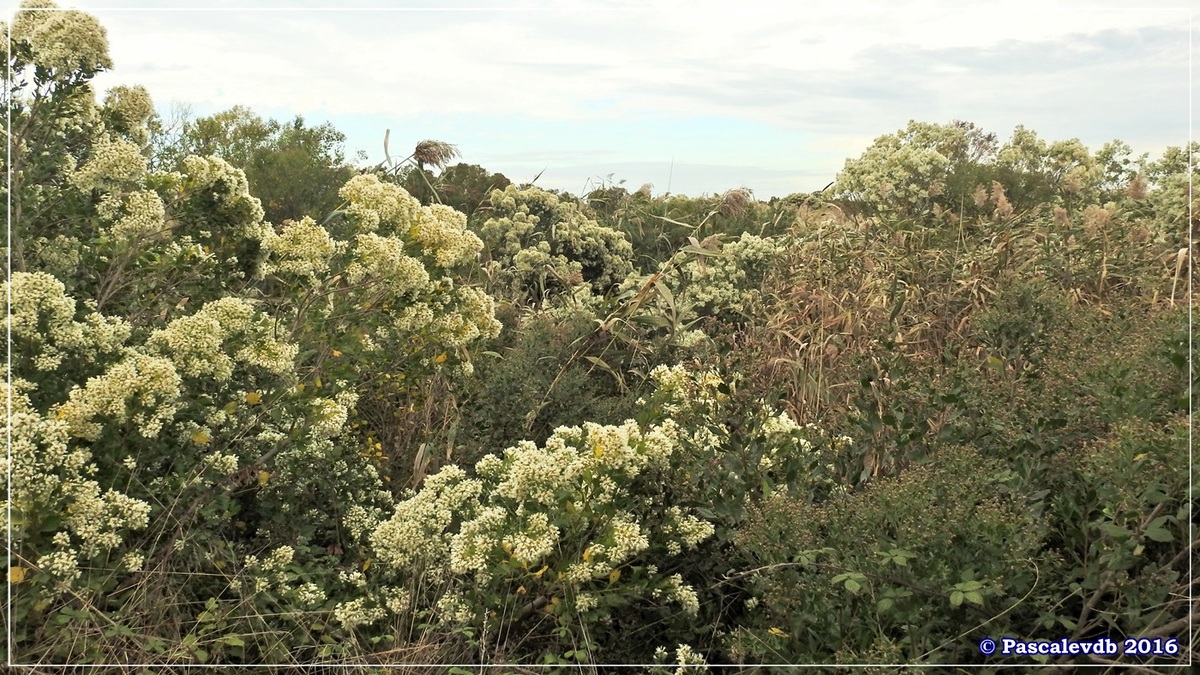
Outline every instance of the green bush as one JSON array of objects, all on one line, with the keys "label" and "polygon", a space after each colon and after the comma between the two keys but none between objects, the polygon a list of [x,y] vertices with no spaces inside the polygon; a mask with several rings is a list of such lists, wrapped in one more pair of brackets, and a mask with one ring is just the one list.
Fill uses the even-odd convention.
[{"label": "green bush", "polygon": [[976,451],[961,447],[944,449],[897,477],[885,479],[814,505],[780,495],[753,509],[737,542],[740,552],[758,566],[740,579],[748,595],[745,619],[728,646],[732,657],[748,662],[801,663],[861,662],[873,658],[871,645],[889,645],[882,658],[910,662],[973,662],[979,657],[972,641],[993,633],[983,627],[989,619],[1021,600],[1036,580],[1041,528],[1024,497],[1010,489],[1013,476],[1001,461],[983,459]]},{"label": "green bush", "polygon": [[603,296],[632,271],[633,249],[623,234],[586,217],[575,202],[562,200],[554,194],[530,187],[522,189],[509,185],[505,190],[493,190],[488,197],[487,218],[478,231],[485,243],[489,261],[488,268],[498,291],[511,293],[514,299],[540,304],[545,296],[586,284],[594,294]]}]

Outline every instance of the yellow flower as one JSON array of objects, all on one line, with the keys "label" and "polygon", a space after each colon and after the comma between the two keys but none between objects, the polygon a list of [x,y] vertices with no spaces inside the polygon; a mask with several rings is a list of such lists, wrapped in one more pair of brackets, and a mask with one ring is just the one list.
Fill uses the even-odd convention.
[{"label": "yellow flower", "polygon": [[271,475],[270,473],[264,470],[258,472],[257,477],[257,481],[259,486],[265,485],[268,482]]},{"label": "yellow flower", "polygon": [[22,583],[25,579],[27,569],[19,566],[17,567],[10,567],[9,574],[9,583],[16,584]]},{"label": "yellow flower", "polygon": [[262,396],[260,392],[250,392],[245,395],[245,400],[247,404],[254,405],[260,404]]}]

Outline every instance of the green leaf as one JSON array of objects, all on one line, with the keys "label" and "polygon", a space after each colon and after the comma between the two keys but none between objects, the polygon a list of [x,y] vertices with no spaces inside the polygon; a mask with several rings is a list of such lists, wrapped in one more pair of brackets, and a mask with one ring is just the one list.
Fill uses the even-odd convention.
[{"label": "green leaf", "polygon": [[883,612],[888,610],[894,606],[894,600],[891,598],[886,598],[886,597],[877,602],[877,608],[879,612]]},{"label": "green leaf", "polygon": [[244,647],[245,643],[242,637],[235,634],[224,636],[223,640],[225,644],[232,646],[240,647]]},{"label": "green leaf", "polygon": [[584,356],[585,359],[590,362],[608,372],[612,372],[612,368],[604,360],[597,357],[589,356]]},{"label": "green leaf", "polygon": [[1127,538],[1132,534],[1128,529],[1120,526],[1110,521],[1106,521],[1100,524],[1101,530],[1106,534],[1115,538]]},{"label": "green leaf", "polygon": [[853,593],[858,593],[861,589],[861,584],[853,578],[849,578],[845,580],[844,586],[847,590]]},{"label": "green leaf", "polygon": [[207,651],[203,649],[198,648],[194,650],[194,654],[197,660],[203,663],[207,662],[209,658],[209,655]]},{"label": "green leaf", "polygon": [[979,592],[975,591],[969,591],[964,594],[966,600],[980,606],[984,605],[983,604],[983,597]]},{"label": "green leaf", "polygon": [[1168,542],[1174,539],[1172,533],[1160,527],[1148,529],[1144,534],[1153,541],[1162,542]]},{"label": "green leaf", "polygon": [[961,605],[964,599],[964,593],[956,590],[951,593],[950,598],[950,602],[953,607],[957,607]]}]

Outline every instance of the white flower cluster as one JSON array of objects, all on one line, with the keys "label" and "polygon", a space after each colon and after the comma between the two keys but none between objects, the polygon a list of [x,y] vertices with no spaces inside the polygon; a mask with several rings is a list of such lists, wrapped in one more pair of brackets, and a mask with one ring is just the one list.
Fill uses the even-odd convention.
[{"label": "white flower cluster", "polygon": [[72,490],[85,473],[91,455],[84,447],[70,447],[69,424],[64,420],[43,417],[35,410],[26,392],[34,388],[30,382],[14,378],[11,389],[6,382],[0,381],[0,389],[11,402],[11,411],[4,428],[11,432],[11,463],[6,468],[11,476],[13,488],[12,502],[16,508],[42,508],[58,497],[65,483]]},{"label": "white flower cluster", "polygon": [[286,566],[291,564],[293,560],[295,551],[291,546],[284,545],[279,547],[263,560],[261,564],[262,569],[267,572],[275,572],[282,571]]},{"label": "white flower cluster", "polygon": [[456,593],[444,593],[435,604],[441,620],[445,624],[455,625],[468,623],[474,616],[470,604],[460,595]]},{"label": "white flower cluster", "polygon": [[[447,559],[445,553],[448,547],[445,531],[456,515],[469,505],[477,503],[482,487],[480,480],[468,479],[461,468],[450,464],[427,478],[421,491],[409,499],[399,502],[392,517],[378,526],[371,536],[372,547],[379,562],[402,568],[416,561]],[[468,512],[476,510],[470,507]]]},{"label": "white flower cluster", "polygon": [[343,516],[342,523],[353,540],[358,540],[379,525],[380,517],[376,509],[369,510],[360,504],[351,504]]},{"label": "white flower cluster", "polygon": [[[517,210],[508,216],[491,218],[484,223],[481,232],[490,254],[495,259],[513,262],[517,254],[528,248],[537,248],[538,244],[544,243],[545,247],[541,250],[549,257],[550,249],[548,242],[530,242],[531,235],[539,225],[539,219],[525,211]],[[529,247],[523,244],[529,240]],[[511,208],[516,208],[514,202]]]},{"label": "white flower cluster", "polygon": [[426,287],[430,280],[429,273],[420,261],[406,254],[404,242],[393,237],[387,237],[372,233],[357,235],[354,253],[355,259],[347,269],[347,279],[352,283],[357,284],[368,278],[386,285],[390,291],[397,295],[418,291]]},{"label": "white flower cluster", "polygon": [[[164,328],[154,331],[147,342],[148,347],[156,353],[167,355],[185,377],[213,379],[218,382],[230,381],[236,364],[267,371],[277,376],[293,372],[298,345],[280,342],[272,338],[263,317],[257,316],[254,307],[249,301],[231,296],[207,303],[192,316],[175,319]],[[230,357],[224,347],[232,338],[248,338],[249,344]]]},{"label": "white flower cluster", "polygon": [[[527,440],[505,451],[503,461],[505,468],[495,490],[497,495],[518,503],[535,502],[545,506],[556,505],[559,493],[578,490],[584,475],[599,475],[618,472],[632,478],[651,465],[665,466],[675,446],[675,427],[668,425],[655,427],[644,434],[633,419],[620,426],[605,426],[586,422],[583,427],[562,427],[556,430],[542,449]],[[616,496],[612,489],[600,489],[589,496],[600,501],[610,501]],[[487,456],[481,460],[477,469],[483,475],[495,461]]]},{"label": "white flower cluster", "polygon": [[[76,10],[57,10],[57,4],[45,0],[27,0],[18,11],[11,27],[11,39],[15,42],[23,42],[30,46],[34,64],[50,71],[54,79],[67,79],[79,71],[91,73],[111,67],[112,63],[108,53],[106,31],[97,19],[86,13]],[[43,11],[20,11],[39,9]]]},{"label": "white flower cluster", "polygon": [[681,574],[676,574],[668,577],[666,587],[664,593],[667,599],[678,602],[687,614],[693,616],[697,615],[699,610],[699,603],[698,596],[694,589],[689,585],[684,583]]},{"label": "white flower cluster", "polygon": [[52,239],[45,237],[37,237],[31,241],[28,249],[30,257],[36,257],[39,269],[58,278],[66,278],[77,272],[82,260],[82,254],[83,246],[79,239],[75,237],[59,234]]},{"label": "white flower cluster", "polygon": [[493,299],[481,289],[470,287],[458,287],[454,293],[454,309],[433,322],[435,340],[450,347],[464,346],[469,342],[478,338],[493,338],[499,335],[503,325],[494,316],[495,307]]},{"label": "white flower cluster", "polygon": [[294,595],[297,601],[303,606],[309,608],[315,608],[326,600],[326,595],[322,589],[316,584],[311,582],[307,582],[296,589]]},{"label": "white flower cluster", "polygon": [[693,372],[681,364],[670,366],[660,364],[650,371],[650,380],[656,385],[656,399],[665,415],[674,416],[687,413],[709,413],[729,397],[719,390],[724,381],[716,370]]},{"label": "white flower cluster", "polygon": [[421,209],[417,223],[411,229],[411,236],[423,246],[428,253],[433,255],[437,266],[445,268],[450,268],[474,260],[482,249],[483,243],[478,236],[466,229],[466,215],[452,208],[441,204],[436,204]]},{"label": "white flower cluster", "polygon": [[336,437],[342,433],[349,416],[349,407],[334,399],[318,398],[312,402],[313,412],[308,416],[311,421],[310,436],[319,439]]},{"label": "white flower cluster", "polygon": [[646,534],[630,513],[618,512],[609,523],[609,536],[612,542],[611,546],[605,547],[604,556],[610,564],[614,568],[626,562],[649,547],[650,543]]},{"label": "white flower cluster", "polygon": [[67,550],[55,552],[41,556],[37,562],[37,567],[49,573],[60,581],[64,585],[69,587],[72,582],[81,576],[81,572],[78,567],[77,555],[72,551]]},{"label": "white flower cluster", "polygon": [[598,606],[599,601],[595,594],[586,592],[580,592],[575,597],[575,607],[578,612],[586,612]]},{"label": "white flower cluster", "polygon": [[132,421],[144,438],[155,438],[166,422],[172,420],[179,407],[181,380],[171,361],[160,357],[132,353],[124,360],[108,368],[104,374],[90,379],[83,388],[77,386],[69,394],[68,401],[56,406],[55,414],[67,422],[72,435],[94,441],[102,431],[102,425],[92,420],[100,416],[106,416],[122,423]]},{"label": "white flower cluster", "polygon": [[[473,575],[475,584],[488,584],[504,555],[530,571],[541,565],[538,577],[550,566],[559,569],[565,582],[581,585],[609,576],[613,571],[649,550],[659,534],[673,552],[692,547],[713,534],[713,526],[678,509],[668,510],[665,527],[658,531],[641,523],[634,512],[613,507],[624,502],[629,481],[650,467],[666,468],[678,442],[679,428],[669,420],[644,432],[633,420],[617,427],[592,424],[558,428],[542,448],[526,440],[506,450],[503,456],[487,455],[476,464],[477,479],[467,479],[463,470],[450,465],[427,479],[423,489],[398,504],[394,515],[370,535],[375,559],[394,567],[433,563],[453,575]],[[564,541],[563,518],[584,525],[594,538],[589,542]],[[689,608],[696,604],[692,589],[674,583],[666,589],[667,596]],[[453,593],[439,608],[443,615],[465,620],[469,615],[458,616],[458,598]],[[584,543],[582,560],[564,560],[563,552]],[[457,532],[447,529],[457,522]]]},{"label": "white flower cluster", "polygon": [[262,241],[272,229],[262,220],[264,213],[260,201],[251,195],[244,171],[234,167],[224,160],[215,156],[203,157],[192,155],[184,159],[182,164],[184,181],[181,186],[193,193],[210,195],[217,210],[212,215],[223,220],[222,231],[228,237]]},{"label": "white flower cluster", "polygon": [[515,534],[511,534],[504,538],[502,545],[507,545],[515,559],[530,563],[539,562],[554,551],[559,541],[560,532],[558,528],[550,524],[547,514],[540,512],[536,512],[527,515],[523,528]]},{"label": "white flower cluster", "polygon": [[394,587],[384,587],[381,592],[384,602],[384,606],[391,612],[396,615],[401,615],[408,611],[411,606],[411,592],[406,589]]},{"label": "white flower cluster", "polygon": [[777,414],[768,417],[761,427],[764,434],[769,439],[789,436],[794,432],[802,429],[787,413],[782,411]]},{"label": "white flower cluster", "polygon": [[951,161],[937,149],[942,143],[929,135],[943,134],[945,130],[927,129],[914,122],[906,130],[879,137],[859,158],[847,160],[843,170],[837,177],[837,192],[862,201],[881,211],[912,210],[925,204],[938,193],[937,185],[944,183],[951,167]]},{"label": "white flower cluster", "polygon": [[110,194],[105,194],[97,208],[98,215],[113,223],[108,232],[116,239],[129,242],[160,232],[164,229],[165,207],[160,197],[153,191],[133,191],[122,199]]},{"label": "white flower cluster", "polygon": [[335,608],[333,614],[334,619],[348,629],[352,629],[358,626],[371,624],[385,617],[386,613],[382,608],[373,605],[365,598],[357,598],[351,601],[339,603]]},{"label": "white flower cluster", "polygon": [[138,84],[134,86],[117,86],[109,89],[104,98],[104,108],[135,143],[144,145],[150,136],[146,124],[154,113],[153,103],[147,90]]},{"label": "white flower cluster", "polygon": [[667,548],[669,553],[676,555],[680,553],[683,547],[694,549],[698,544],[714,534],[716,528],[710,523],[685,512],[679,506],[673,506],[667,509],[665,522],[662,529],[663,533],[668,537]]},{"label": "white flower cluster", "polygon": [[[543,450],[531,441],[523,441],[504,451],[504,461],[507,466],[503,478],[496,487],[496,494],[518,503],[529,501],[548,506],[556,504],[558,493],[566,490],[575,483],[586,464],[586,457],[577,452],[575,448],[567,446],[559,435],[555,434],[547,442]],[[487,456],[480,461],[488,462]]]},{"label": "white flower cluster", "polygon": [[262,268],[262,274],[280,273],[298,276],[315,285],[319,277],[329,271],[331,258],[345,246],[345,242],[336,242],[325,228],[316,223],[312,218],[306,216],[299,221],[286,221],[278,234],[271,229],[262,240],[262,251],[267,258]]},{"label": "white flower cluster", "polygon": [[676,346],[685,349],[692,349],[708,341],[709,337],[703,330],[696,328],[677,332],[674,337],[674,342]]},{"label": "white flower cluster", "polygon": [[542,293],[551,288],[563,293],[584,284],[594,293],[602,295],[633,271],[633,249],[624,233],[601,225],[583,214],[577,204],[536,188],[520,188],[510,186],[503,190],[493,190],[488,197],[494,216],[484,223],[480,231],[492,259],[490,267],[517,291],[528,296]]},{"label": "white flower cluster", "polygon": [[[484,507],[471,519],[462,524],[458,533],[451,537],[449,569],[455,573],[476,572],[481,582],[488,577],[488,568],[491,562],[489,558],[497,544],[494,533],[502,531],[509,517],[508,509],[500,507]],[[509,543],[510,551],[513,546]]]},{"label": "white flower cluster", "polygon": [[[80,554],[90,558],[122,545],[122,530],[137,530],[147,526],[150,507],[147,503],[111,489],[102,493],[98,483],[86,477],[97,470],[90,462],[91,454],[83,447],[71,447],[70,422],[64,419],[42,417],[33,407],[27,393],[35,387],[30,383],[14,377],[11,389],[5,382],[0,382],[0,393],[11,400],[11,414],[0,434],[11,436],[11,463],[4,462],[12,482],[11,504],[14,509],[30,512],[63,514],[63,528],[53,536],[53,541],[61,550],[42,557],[37,564],[67,583],[81,576],[76,560]],[[72,539],[71,532],[80,543],[80,551],[69,549]],[[133,558],[127,558],[126,565],[131,570]]]},{"label": "white flower cluster", "polygon": [[[706,659],[687,644],[679,644],[675,652],[675,663],[679,667],[674,671],[674,675],[693,675],[700,673],[708,672]],[[655,652],[655,663],[666,663],[668,657],[668,650],[663,647],[658,647]],[[659,672],[656,668],[654,672]]]},{"label": "white flower cluster", "polygon": [[64,523],[81,541],[81,553],[90,559],[102,552],[118,547],[121,543],[120,531],[124,529],[141,530],[148,524],[150,506],[146,503],[110,489],[101,496],[99,485],[93,481],[83,481],[66,491],[70,498]]},{"label": "white flower cluster", "polygon": [[787,249],[787,244],[782,238],[762,237],[748,233],[742,233],[739,239],[723,244],[720,257],[702,257],[690,259],[681,266],[679,273],[682,281],[681,299],[696,306],[703,307],[714,313],[741,307],[759,293],[759,286],[771,262]]},{"label": "white flower cluster", "polygon": [[350,179],[339,191],[341,197],[349,202],[346,212],[353,218],[362,232],[372,232],[381,229],[381,225],[387,225],[382,230],[386,233],[398,231],[406,233],[417,219],[417,215],[421,209],[421,203],[397,185],[380,181],[374,174],[361,174]]},{"label": "white flower cluster", "polygon": [[120,318],[108,318],[92,312],[81,323],[73,320],[76,308],[76,302],[66,295],[64,285],[52,276],[41,272],[33,273],[16,272],[12,276],[10,282],[0,287],[0,292],[7,298],[10,290],[12,299],[7,318],[13,340],[21,349],[14,349],[14,365],[20,364],[19,353],[30,355],[37,370],[49,371],[57,369],[67,354],[75,354],[89,362],[94,362],[97,356],[116,353],[130,336],[132,328]]},{"label": "white flower cluster", "polygon": [[122,556],[120,566],[125,570],[129,572],[137,572],[142,570],[144,563],[144,555],[135,551],[131,551]]},{"label": "white flower cluster", "polygon": [[109,134],[103,134],[92,144],[90,157],[82,165],[70,173],[67,182],[81,192],[89,193],[93,190],[100,190],[104,192],[118,192],[137,185],[146,173],[146,161],[137,145],[129,141],[113,137]]},{"label": "white flower cluster", "polygon": [[239,466],[239,458],[234,454],[228,454],[216,451],[206,455],[201,459],[201,463],[211,468],[219,475],[226,476],[232,474],[238,470]]}]

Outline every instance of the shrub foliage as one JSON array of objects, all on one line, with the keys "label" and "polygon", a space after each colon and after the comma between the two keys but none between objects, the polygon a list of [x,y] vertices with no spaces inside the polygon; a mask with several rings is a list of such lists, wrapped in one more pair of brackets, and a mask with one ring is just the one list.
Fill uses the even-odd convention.
[{"label": "shrub foliage", "polygon": [[981,639],[1166,639],[1174,652],[1121,658],[1120,665],[1156,668],[1192,658],[1189,433],[1190,273],[1189,149],[1172,148],[1154,162],[1115,140],[1093,153],[1077,140],[1048,142],[1019,126],[1006,143],[968,123],[912,123],[848,160],[832,191],[759,203],[746,189],[697,199],[603,185],[582,198],[519,185],[468,164],[442,169],[458,150],[423,140],[406,163],[354,172],[343,166],[335,129],[265,121],[243,108],[194,123],[172,142],[142,87],[115,87],[98,101],[89,81],[111,65],[104,28],[90,15],[34,2],[17,11],[6,56],[12,250],[4,290],[11,354],[5,385],[10,443],[9,658],[23,664],[151,664],[160,672],[195,664],[509,664],[566,667],[645,663],[654,672],[698,672],[711,663],[753,670],[764,664],[1118,664],[1096,655],[981,655]]}]

